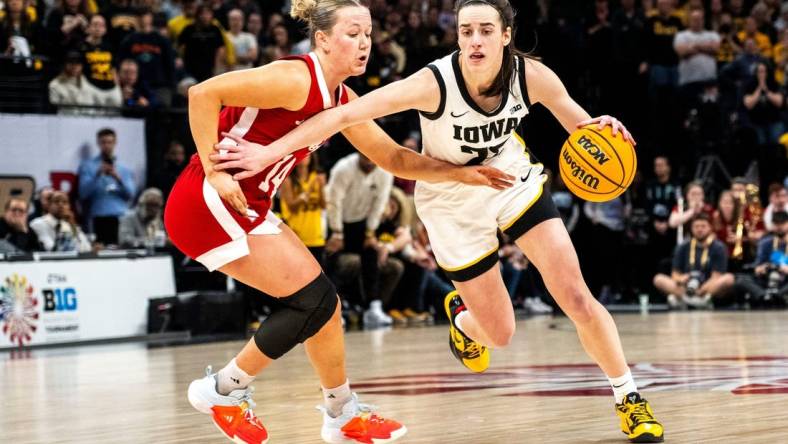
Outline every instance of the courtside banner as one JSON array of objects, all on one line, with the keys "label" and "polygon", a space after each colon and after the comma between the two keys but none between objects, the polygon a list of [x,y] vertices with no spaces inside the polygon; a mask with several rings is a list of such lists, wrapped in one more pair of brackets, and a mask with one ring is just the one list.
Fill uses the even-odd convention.
[{"label": "courtside banner", "polygon": [[175,288],[172,262],[170,256],[154,256],[136,259],[114,258],[33,261],[29,262],[0,262],[0,348],[126,337],[147,334],[148,299],[174,295]]},{"label": "courtside banner", "polygon": [[96,141],[96,133],[103,128],[113,129],[117,134],[117,144],[115,152],[118,162],[128,167],[133,171],[138,190],[141,190],[145,183],[146,161],[145,126],[143,120],[118,117],[92,117],[24,114],[0,114],[0,132],[3,136],[0,142],[0,175],[29,175],[34,177],[37,188],[48,185],[70,193],[80,163],[85,159],[97,156],[99,151]]}]

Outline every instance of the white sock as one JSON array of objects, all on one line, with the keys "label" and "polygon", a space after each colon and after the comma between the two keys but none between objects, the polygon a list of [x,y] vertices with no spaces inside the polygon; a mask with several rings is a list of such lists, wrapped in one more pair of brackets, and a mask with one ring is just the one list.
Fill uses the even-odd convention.
[{"label": "white sock", "polygon": [[463,333],[467,335],[462,327],[462,319],[470,314],[467,310],[463,310],[459,314],[458,313],[454,319],[454,326]]},{"label": "white sock", "polygon": [[637,392],[637,388],[630,371],[628,369],[625,374],[618,377],[608,377],[610,383],[614,393],[615,402],[618,404],[622,403],[625,396],[633,392]]},{"label": "white sock", "polygon": [[234,390],[243,389],[245,388],[253,381],[254,377],[249,375],[238,367],[235,357],[227,365],[218,372],[216,376],[218,393],[222,395],[227,395]]},{"label": "white sock", "polygon": [[322,389],[324,400],[324,404],[330,417],[334,418],[342,414],[342,409],[347,402],[352,398],[352,394],[350,390],[349,381],[348,379],[344,384],[334,388],[328,389],[324,387]]}]

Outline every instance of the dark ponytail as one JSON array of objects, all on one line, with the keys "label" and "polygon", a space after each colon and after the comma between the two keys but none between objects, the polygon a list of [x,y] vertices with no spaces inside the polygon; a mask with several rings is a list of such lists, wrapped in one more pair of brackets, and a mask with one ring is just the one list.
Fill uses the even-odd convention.
[{"label": "dark ponytail", "polygon": [[489,97],[499,96],[503,93],[505,84],[511,86],[516,68],[516,59],[529,57],[529,55],[517,49],[514,45],[516,31],[515,16],[515,12],[508,0],[456,0],[454,9],[455,13],[456,21],[459,22],[458,15],[461,9],[467,6],[476,5],[485,5],[493,7],[499,14],[502,26],[502,32],[509,26],[511,29],[511,38],[509,44],[504,47],[503,58],[499,74],[489,88],[481,92],[482,95]]}]

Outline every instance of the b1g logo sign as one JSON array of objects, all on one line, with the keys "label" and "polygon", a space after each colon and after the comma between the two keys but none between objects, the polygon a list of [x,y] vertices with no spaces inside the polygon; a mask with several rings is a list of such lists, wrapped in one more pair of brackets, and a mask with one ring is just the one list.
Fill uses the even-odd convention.
[{"label": "b1g logo sign", "polygon": [[77,297],[77,293],[74,288],[69,287],[67,288],[42,289],[43,307],[45,312],[65,312],[76,311],[78,307]]}]

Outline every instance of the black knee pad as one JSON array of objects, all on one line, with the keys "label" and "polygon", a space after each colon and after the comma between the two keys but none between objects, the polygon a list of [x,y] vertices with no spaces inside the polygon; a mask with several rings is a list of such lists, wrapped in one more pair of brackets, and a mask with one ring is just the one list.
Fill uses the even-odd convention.
[{"label": "black knee pad", "polygon": [[318,332],[331,318],[335,311],[337,304],[337,294],[334,286],[322,271],[317,278],[300,290],[292,295],[277,300],[282,304],[262,324],[254,336],[255,342],[259,349],[267,356],[273,359],[279,358],[298,344],[306,340]]}]

